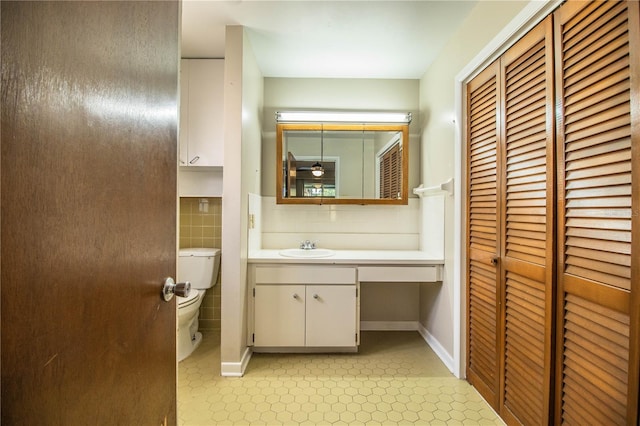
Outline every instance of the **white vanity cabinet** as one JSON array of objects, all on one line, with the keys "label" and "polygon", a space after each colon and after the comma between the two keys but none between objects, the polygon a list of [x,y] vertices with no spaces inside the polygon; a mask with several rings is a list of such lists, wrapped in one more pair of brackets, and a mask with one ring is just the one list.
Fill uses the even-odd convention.
[{"label": "white vanity cabinet", "polygon": [[180,74],[180,100],[179,165],[190,167],[223,167],[224,153],[224,59],[182,59]]},{"label": "white vanity cabinet", "polygon": [[279,265],[258,265],[253,267],[252,273],[254,282],[254,321],[253,342],[255,349],[266,348],[356,348],[358,340],[358,290],[356,268],[343,266]]}]

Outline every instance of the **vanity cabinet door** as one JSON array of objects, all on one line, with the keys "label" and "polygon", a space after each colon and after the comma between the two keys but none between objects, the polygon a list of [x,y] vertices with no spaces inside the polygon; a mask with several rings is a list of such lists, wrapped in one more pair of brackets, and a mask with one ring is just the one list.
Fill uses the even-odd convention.
[{"label": "vanity cabinet door", "polygon": [[255,288],[256,295],[255,300],[255,345],[272,347],[277,346],[305,346],[305,285],[260,285]]},{"label": "vanity cabinet door", "polygon": [[307,285],[306,290],[307,301],[306,312],[306,347],[347,347],[356,345],[356,286],[334,285]]}]

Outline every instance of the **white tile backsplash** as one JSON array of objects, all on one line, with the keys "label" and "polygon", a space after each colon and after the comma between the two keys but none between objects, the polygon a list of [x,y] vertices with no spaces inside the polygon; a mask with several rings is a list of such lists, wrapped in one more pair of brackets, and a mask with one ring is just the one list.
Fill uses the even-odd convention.
[{"label": "white tile backsplash", "polygon": [[417,234],[392,234],[338,233],[274,233],[270,234],[263,234],[263,249],[273,249],[292,248],[299,247],[301,241],[308,240],[315,242],[319,248],[329,248],[337,250],[418,250],[419,244],[419,238]]},{"label": "white tile backsplash", "polygon": [[372,205],[363,206],[357,205],[277,205],[274,197],[262,197],[261,209],[262,249],[277,249],[295,247],[303,240],[319,241],[319,246],[336,249],[415,250],[420,249],[420,199],[413,198],[404,206]]}]

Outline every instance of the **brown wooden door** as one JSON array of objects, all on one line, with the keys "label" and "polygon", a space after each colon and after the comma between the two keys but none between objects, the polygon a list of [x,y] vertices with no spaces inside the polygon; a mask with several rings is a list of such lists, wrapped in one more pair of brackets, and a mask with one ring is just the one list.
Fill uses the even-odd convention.
[{"label": "brown wooden door", "polygon": [[468,375],[470,381],[508,422],[529,424],[550,422],[551,402],[554,252],[554,165],[552,20],[547,18],[468,84],[469,191],[468,208],[469,263],[468,268],[469,334]]},{"label": "brown wooden door", "polygon": [[499,60],[485,69],[467,85],[467,186],[468,190],[467,207],[467,318],[468,322],[467,351],[467,376],[469,381],[495,409],[499,411],[499,366],[498,329],[499,311],[496,262],[499,254],[500,240],[500,202],[497,196],[497,189],[500,185],[499,178],[500,160],[497,154],[499,131],[498,111],[499,107]]},{"label": "brown wooden door", "polygon": [[556,421],[579,424],[638,424],[638,338],[640,263],[640,49],[638,2],[607,2],[570,2],[561,7],[554,15],[558,119],[558,310],[556,382]]},{"label": "brown wooden door", "polygon": [[501,158],[499,201],[501,214],[499,276],[499,288],[502,307],[499,332],[501,342],[500,365],[501,395],[500,414],[508,423],[545,424],[551,422],[551,397],[554,278],[554,147],[552,20],[549,16],[502,55],[500,61],[501,79],[501,111],[502,123],[499,154]]},{"label": "brown wooden door", "polygon": [[1,317],[1,405],[2,424],[140,424],[176,424],[175,300],[166,304],[159,295],[164,277],[175,276],[176,242],[176,137],[179,3],[171,2],[1,2],[2,109],[1,114]]}]

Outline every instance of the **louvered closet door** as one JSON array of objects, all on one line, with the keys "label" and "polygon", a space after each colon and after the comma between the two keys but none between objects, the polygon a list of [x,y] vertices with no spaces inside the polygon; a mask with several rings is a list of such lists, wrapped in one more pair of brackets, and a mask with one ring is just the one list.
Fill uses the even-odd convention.
[{"label": "louvered closet door", "polygon": [[550,391],[551,387],[553,315],[554,207],[554,176],[553,59],[552,20],[549,16],[501,56],[502,110],[501,154],[503,163],[500,196],[502,200],[501,219],[500,286],[504,316],[501,322],[502,353],[501,386],[502,403],[500,409],[501,416],[509,423],[520,423],[529,425],[549,423],[551,412]]},{"label": "louvered closet door", "polygon": [[497,410],[498,406],[499,379],[498,372],[499,367],[497,330],[498,322],[498,311],[497,280],[495,260],[498,256],[499,240],[499,210],[497,196],[499,160],[497,156],[498,132],[498,114],[499,69],[496,61],[467,84],[467,186],[468,190],[467,207],[467,281],[468,285],[467,302],[468,333],[467,350],[467,376],[470,383],[474,385],[486,400]]},{"label": "louvered closet door", "polygon": [[638,2],[607,2],[568,2],[555,13],[555,48],[557,91],[561,112],[558,125],[558,247],[558,297],[556,421],[577,424],[638,424],[638,293],[640,282],[640,125],[639,116],[640,59]]}]

